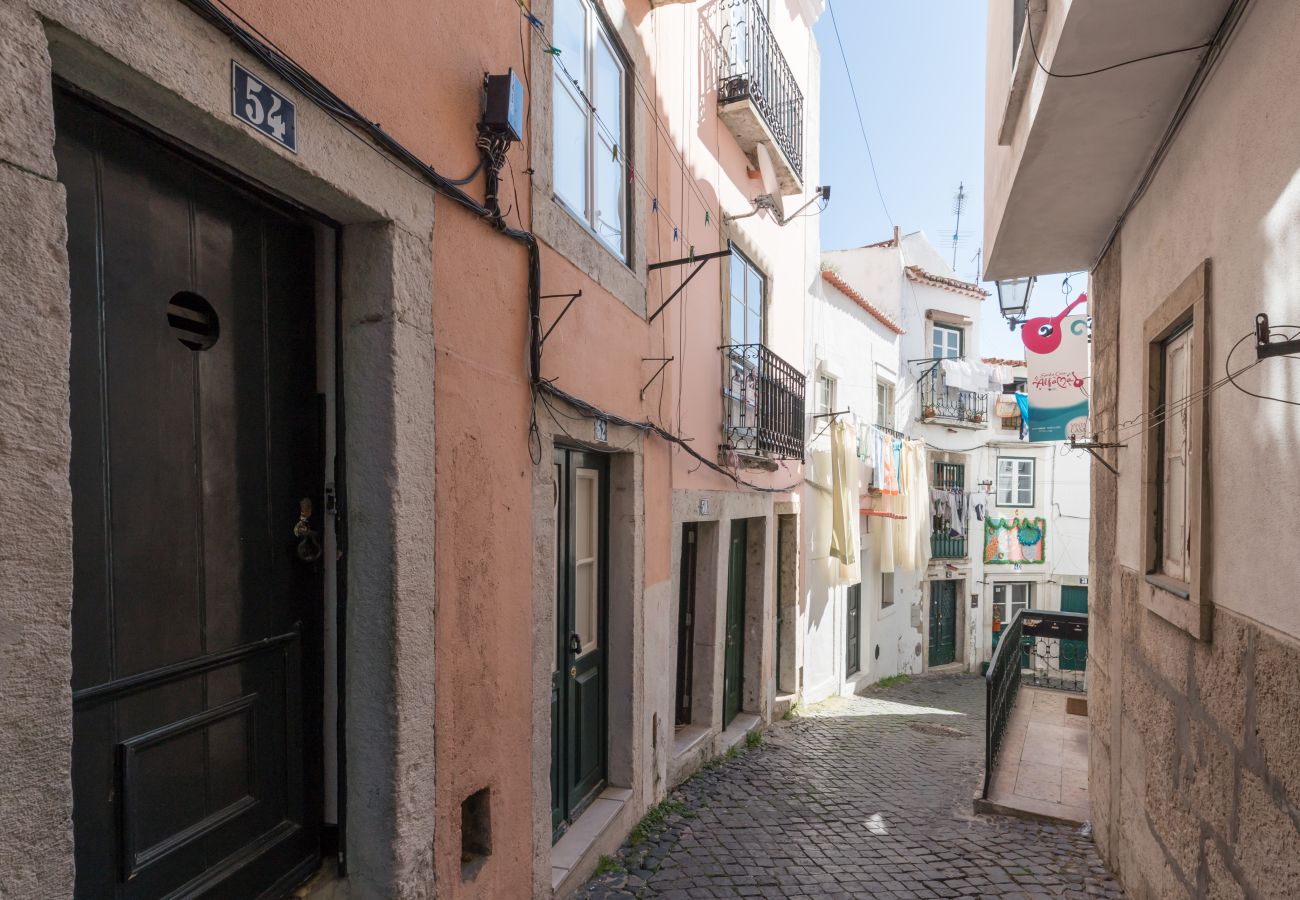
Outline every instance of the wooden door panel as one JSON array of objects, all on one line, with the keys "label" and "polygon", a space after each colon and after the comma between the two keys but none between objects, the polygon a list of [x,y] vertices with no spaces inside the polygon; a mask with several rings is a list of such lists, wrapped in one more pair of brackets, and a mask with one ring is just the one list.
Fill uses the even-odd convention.
[{"label": "wooden door panel", "polygon": [[[559,448],[555,449],[557,546],[556,664],[552,708],[552,823],[556,839],[605,784],[607,759],[606,734],[607,587],[608,495],[606,462],[597,454]],[[588,622],[579,623],[576,597],[580,575],[595,580],[595,633]],[[579,479],[594,477],[595,519],[589,528],[576,517],[591,514],[591,506],[579,509],[579,496],[592,500],[591,493],[579,489]],[[579,565],[579,539],[596,542],[581,550],[591,562]],[[584,571],[581,566],[594,567],[594,571]]]},{"label": "wooden door panel", "polygon": [[725,728],[741,710],[743,705],[743,692],[744,626],[747,525],[746,520],[734,520],[732,524],[728,557],[728,586],[726,616],[724,671],[724,697],[723,722]]},{"label": "wooden door panel", "polygon": [[74,546],[73,652],[75,845],[78,896],[155,897],[171,893],[254,896],[318,863],[322,569],[297,558],[292,531],[301,497],[312,498],[319,530],[323,476],[315,363],[314,244],[309,226],[76,98],[56,94],[56,157],[67,192],[73,326],[71,419]]}]

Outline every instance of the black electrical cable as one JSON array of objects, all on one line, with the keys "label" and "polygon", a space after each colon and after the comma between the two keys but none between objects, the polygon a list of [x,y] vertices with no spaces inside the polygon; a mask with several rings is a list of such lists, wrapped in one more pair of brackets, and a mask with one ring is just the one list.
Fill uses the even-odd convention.
[{"label": "black electrical cable", "polygon": [[1026,2],[1026,29],[1031,50],[1038,67],[1048,76],[1058,78],[1075,78],[1091,76],[1138,63],[1168,56],[1192,52],[1211,47],[1214,39],[1197,45],[1159,52],[1136,58],[1123,61],[1092,70],[1074,73],[1059,73],[1049,70],[1040,59],[1034,38],[1030,8],[1033,2]]},{"label": "black electrical cable", "polygon": [[[381,128],[379,124],[369,120],[326,87],[233,10],[240,23],[220,9],[212,0],[182,0],[188,7],[229,37],[330,115],[354,127],[379,147],[412,169],[442,195],[493,225],[500,233],[525,245],[528,251],[529,378],[534,392],[542,391],[564,401],[589,418],[602,418],[612,423],[651,432],[682,449],[708,467],[742,485],[761,492],[785,493],[796,489],[801,482],[777,489],[750,483],[698,453],[684,439],[651,422],[638,422],[610,413],[541,379],[540,250],[536,237],[527,230],[508,227],[498,204],[499,178],[508,144],[503,138],[481,132],[478,141],[482,161],[469,180],[485,169],[485,201],[482,205],[460,188],[461,183],[442,175]],[[530,456],[534,442],[540,443],[535,413],[530,422]]]}]

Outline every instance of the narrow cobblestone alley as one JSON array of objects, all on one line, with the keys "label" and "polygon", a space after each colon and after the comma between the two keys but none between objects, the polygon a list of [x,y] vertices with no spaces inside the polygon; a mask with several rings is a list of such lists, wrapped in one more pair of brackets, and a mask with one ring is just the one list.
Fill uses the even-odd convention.
[{"label": "narrow cobblestone alley", "polygon": [[677,790],[635,830],[629,841],[576,896],[587,898],[698,898],[725,897],[870,898],[1123,896],[1097,856],[1090,839],[1081,829],[972,814],[972,798],[979,786],[983,763],[984,681],[967,675],[917,678],[852,699],[832,700],[767,730],[761,743],[703,770]]}]

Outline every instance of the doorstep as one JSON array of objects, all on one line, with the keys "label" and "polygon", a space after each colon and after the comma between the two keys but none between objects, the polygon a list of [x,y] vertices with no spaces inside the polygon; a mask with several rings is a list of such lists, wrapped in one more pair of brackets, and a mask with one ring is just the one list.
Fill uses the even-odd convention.
[{"label": "doorstep", "polygon": [[743,742],[747,734],[761,725],[761,718],[757,715],[743,712],[736,715],[729,726],[722,732],[720,740],[720,752],[724,753]]},{"label": "doorstep", "polygon": [[572,870],[578,866],[597,840],[616,819],[632,795],[631,788],[606,787],[553,846],[551,851],[552,889],[556,891]]}]

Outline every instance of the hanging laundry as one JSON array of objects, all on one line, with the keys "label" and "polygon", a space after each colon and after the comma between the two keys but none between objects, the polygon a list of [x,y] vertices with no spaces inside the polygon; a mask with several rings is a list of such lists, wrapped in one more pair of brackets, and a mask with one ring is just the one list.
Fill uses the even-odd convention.
[{"label": "hanging laundry", "polygon": [[850,584],[860,581],[860,567],[858,558],[860,538],[857,496],[859,491],[855,436],[847,423],[836,420],[831,427],[832,516],[829,555],[833,561],[838,561],[835,583]]}]

